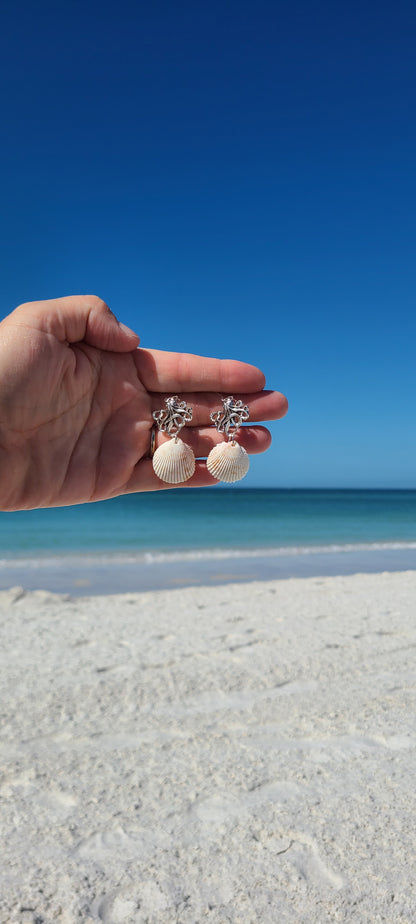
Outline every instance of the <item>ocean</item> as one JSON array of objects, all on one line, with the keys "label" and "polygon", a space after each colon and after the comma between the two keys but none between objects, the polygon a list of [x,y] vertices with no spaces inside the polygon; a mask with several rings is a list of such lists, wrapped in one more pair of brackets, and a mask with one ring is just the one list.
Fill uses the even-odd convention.
[{"label": "ocean", "polygon": [[211,489],[170,490],[126,496],[97,504],[0,514],[0,588],[18,585],[28,589],[46,589],[75,594],[90,594],[161,589],[176,586],[332,574],[416,569],[416,491],[346,490],[296,490],[229,488]]}]

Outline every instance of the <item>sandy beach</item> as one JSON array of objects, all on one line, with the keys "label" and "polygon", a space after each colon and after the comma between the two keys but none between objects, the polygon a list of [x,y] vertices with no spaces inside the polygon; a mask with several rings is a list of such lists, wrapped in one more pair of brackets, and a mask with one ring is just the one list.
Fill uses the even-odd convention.
[{"label": "sandy beach", "polygon": [[330,922],[412,922],[416,921],[415,797],[416,571],[201,587],[114,596],[74,597],[16,588],[0,592],[1,658],[0,794],[2,847],[0,881],[0,924],[90,924],[101,921],[111,924],[224,924],[306,924]]}]

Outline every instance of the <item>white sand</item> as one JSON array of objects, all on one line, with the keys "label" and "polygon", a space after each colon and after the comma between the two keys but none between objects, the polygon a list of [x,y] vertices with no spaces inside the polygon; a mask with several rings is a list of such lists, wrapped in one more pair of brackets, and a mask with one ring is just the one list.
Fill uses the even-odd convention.
[{"label": "white sand", "polygon": [[416,572],[298,580],[74,600],[41,592],[6,591],[0,594],[1,657],[0,796],[1,801],[0,920],[3,924],[43,924],[105,921],[109,924],[198,924],[202,922],[253,924],[416,921],[415,798]]}]

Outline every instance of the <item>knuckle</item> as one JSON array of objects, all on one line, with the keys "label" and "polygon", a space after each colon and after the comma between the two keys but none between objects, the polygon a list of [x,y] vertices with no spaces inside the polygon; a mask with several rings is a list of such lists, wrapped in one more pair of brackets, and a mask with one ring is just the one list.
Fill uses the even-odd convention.
[{"label": "knuckle", "polygon": [[111,313],[110,309],[106,303],[99,296],[93,295],[89,295],[84,297],[87,305],[90,310],[98,311],[107,313]]}]

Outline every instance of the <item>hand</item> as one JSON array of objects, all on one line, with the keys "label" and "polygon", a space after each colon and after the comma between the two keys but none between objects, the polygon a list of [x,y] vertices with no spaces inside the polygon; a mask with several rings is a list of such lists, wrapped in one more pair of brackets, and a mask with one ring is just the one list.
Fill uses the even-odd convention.
[{"label": "hand", "polygon": [[[211,424],[209,413],[220,407],[220,396],[231,394],[249,404],[251,421],[279,418],[287,412],[287,401],[281,394],[263,391],[265,377],[258,369],[245,363],[137,348],[139,337],[119,323],[106,305],[96,297],[72,296],[53,300],[23,304],[0,323],[0,509],[9,510],[76,504],[104,499],[131,492],[155,490],[168,487],[154,474],[149,454],[153,411],[162,408],[165,396],[177,394],[193,406],[192,424],[181,433],[199,459],[206,457],[214,444],[223,439]],[[246,426],[240,431],[239,440],[249,453],[263,452],[270,445],[270,434],[265,427]],[[197,462],[195,474],[183,487],[217,484],[202,462]],[[157,446],[166,438],[165,434],[157,434]]]}]

